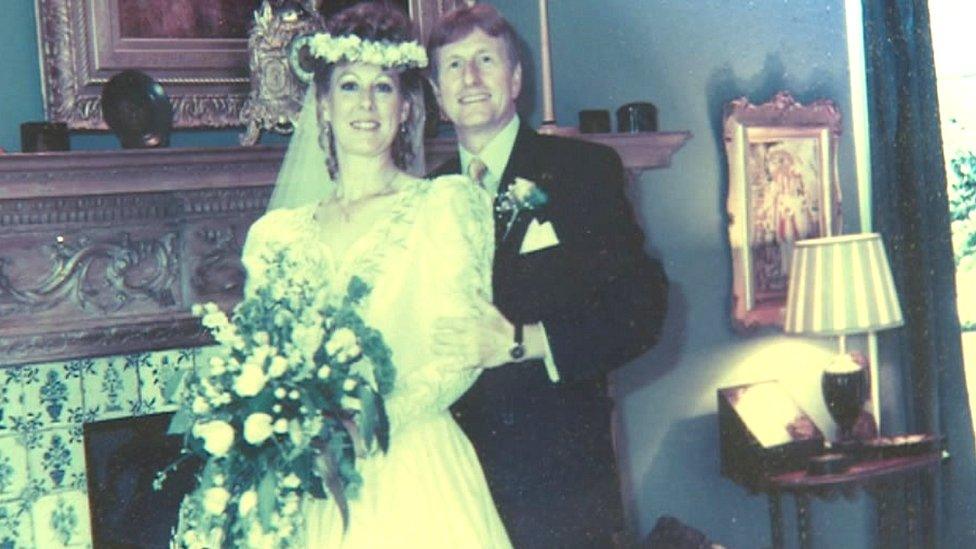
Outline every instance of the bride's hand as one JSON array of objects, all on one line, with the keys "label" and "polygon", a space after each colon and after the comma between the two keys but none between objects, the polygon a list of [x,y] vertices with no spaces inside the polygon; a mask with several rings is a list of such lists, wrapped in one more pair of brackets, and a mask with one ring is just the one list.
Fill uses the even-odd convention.
[{"label": "bride's hand", "polygon": [[459,317],[441,317],[434,322],[432,351],[435,355],[453,358],[461,367],[474,368],[492,368],[511,362],[509,351],[512,345],[514,327],[490,302],[479,303],[477,316]]}]

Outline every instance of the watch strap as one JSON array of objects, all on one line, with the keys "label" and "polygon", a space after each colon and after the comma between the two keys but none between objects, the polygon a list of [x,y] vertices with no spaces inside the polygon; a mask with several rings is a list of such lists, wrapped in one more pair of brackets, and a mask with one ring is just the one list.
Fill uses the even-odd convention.
[{"label": "watch strap", "polygon": [[509,354],[512,360],[516,361],[521,359],[525,356],[524,335],[523,323],[517,322],[514,326],[514,331],[513,344],[509,351]]}]

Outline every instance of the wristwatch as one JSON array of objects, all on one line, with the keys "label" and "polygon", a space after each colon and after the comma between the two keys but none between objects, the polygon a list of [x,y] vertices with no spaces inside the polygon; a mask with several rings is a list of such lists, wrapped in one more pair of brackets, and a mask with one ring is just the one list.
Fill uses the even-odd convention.
[{"label": "wristwatch", "polygon": [[523,358],[526,354],[526,350],[523,341],[523,327],[522,323],[516,323],[514,326],[514,334],[513,345],[510,347],[509,352],[510,357],[513,361],[517,361]]}]

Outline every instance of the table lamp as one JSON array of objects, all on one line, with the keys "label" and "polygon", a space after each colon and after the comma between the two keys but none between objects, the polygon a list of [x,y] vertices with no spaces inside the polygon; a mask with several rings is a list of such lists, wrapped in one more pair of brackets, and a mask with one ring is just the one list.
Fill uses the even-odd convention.
[{"label": "table lamp", "polygon": [[[838,336],[840,355],[823,371],[822,388],[828,410],[840,429],[840,440],[851,440],[853,427],[861,412],[869,388],[863,366],[846,352],[846,335],[870,333],[903,325],[904,321],[881,237],[876,233],[864,233],[796,241],[792,259],[784,327],[787,333],[827,336]],[[872,383],[878,384],[876,360],[871,360]],[[874,409],[876,421],[879,412]]]}]

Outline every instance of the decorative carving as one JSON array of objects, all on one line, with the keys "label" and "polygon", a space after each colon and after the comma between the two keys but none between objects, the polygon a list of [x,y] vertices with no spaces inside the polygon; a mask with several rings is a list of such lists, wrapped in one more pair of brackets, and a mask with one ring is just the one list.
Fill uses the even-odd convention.
[{"label": "decorative carving", "polygon": [[231,226],[226,228],[218,228],[202,229],[196,232],[196,236],[207,244],[210,250],[201,257],[191,280],[194,291],[201,295],[220,294],[242,291],[245,277],[245,273],[240,263],[242,248],[236,237],[235,227]]},{"label": "decorative carving", "polygon": [[261,214],[265,211],[273,189],[271,186],[254,188],[232,189],[223,189],[187,192],[181,198],[181,212],[186,215],[202,214],[209,216],[217,214],[230,214],[248,212]]},{"label": "decorative carving", "polygon": [[82,237],[75,243],[69,243],[59,236],[55,244],[48,247],[52,269],[36,288],[28,289],[17,289],[4,271],[10,260],[0,256],[0,312],[6,314],[35,312],[52,308],[69,298],[83,310],[96,311],[103,314],[119,311],[132,300],[150,299],[163,308],[175,305],[172,287],[177,275],[177,259],[173,252],[177,233],[169,233],[157,239],[133,241],[127,233],[122,233],[119,244],[92,242],[88,237]]},{"label": "decorative carving", "polygon": [[209,344],[212,340],[202,327],[198,319],[183,315],[175,318],[165,318],[144,322],[119,323],[110,327],[86,328],[72,328],[27,335],[0,333],[0,354],[3,358],[1,366],[33,362],[78,358],[82,356],[101,356],[172,347],[188,347]]},{"label": "decorative carving", "polygon": [[248,43],[251,91],[241,115],[241,122],[247,126],[246,133],[240,137],[241,144],[249,146],[256,144],[262,130],[288,134],[292,132],[302,106],[306,86],[292,71],[289,59],[289,45],[296,36],[318,30],[323,25],[317,11],[318,0],[287,0],[274,7],[266,0],[255,14],[255,23],[251,30]]},{"label": "decorative carving", "polygon": [[178,203],[170,197],[159,193],[154,194],[62,197],[39,200],[22,200],[0,201],[0,227],[7,227],[72,223],[116,223],[134,219],[165,219],[178,213]]}]

